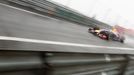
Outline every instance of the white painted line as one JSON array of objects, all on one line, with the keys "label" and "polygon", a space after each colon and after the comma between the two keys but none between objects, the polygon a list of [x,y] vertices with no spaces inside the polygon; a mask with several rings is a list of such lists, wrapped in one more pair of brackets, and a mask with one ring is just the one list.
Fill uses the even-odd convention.
[{"label": "white painted line", "polygon": [[106,61],[109,62],[111,61],[110,55],[106,54],[104,54],[105,58]]},{"label": "white painted line", "polygon": [[[59,45],[70,46],[83,47],[96,48],[110,49],[114,49],[125,50],[134,50],[134,48],[120,47],[116,47],[102,46],[93,45],[85,44],[71,43],[66,42],[52,41],[42,40],[34,39],[22,38],[14,37],[0,36],[0,40],[5,40],[14,41],[27,42],[35,43],[48,44]],[[11,8],[15,9],[29,13],[43,17],[48,17],[46,18],[55,19],[47,16],[46,16],[36,13],[32,12],[22,9],[18,8],[5,4],[0,3],[0,5],[6,6]],[[56,18],[55,20],[57,20]]]},{"label": "white painted line", "polygon": [[108,49],[112,49],[125,50],[134,50],[134,48],[130,48],[120,47],[114,47],[104,46],[92,45],[86,44],[72,43],[66,42],[52,41],[45,40],[31,39],[26,38],[12,37],[4,36],[0,36],[0,40],[12,41],[25,42],[29,43],[27,42],[32,43],[45,44],[55,45],[68,46],[81,47],[93,48],[97,48]]}]

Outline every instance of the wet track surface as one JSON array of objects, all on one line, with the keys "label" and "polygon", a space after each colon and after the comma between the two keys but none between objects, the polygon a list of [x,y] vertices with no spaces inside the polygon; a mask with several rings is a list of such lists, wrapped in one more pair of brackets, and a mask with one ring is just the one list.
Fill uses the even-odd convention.
[{"label": "wet track surface", "polygon": [[[17,37],[22,38],[35,39],[39,40],[52,41],[68,43],[83,44],[90,45],[103,46],[110,47],[114,47],[133,48],[134,46],[130,44],[126,41],[127,42],[123,44],[118,42],[113,41],[109,41],[101,40],[100,38],[96,37],[88,32],[88,27],[83,25],[73,24],[75,23],[70,23],[66,21],[63,21],[55,19],[45,16],[41,16],[21,10],[16,9],[3,5],[0,4],[0,36]],[[129,53],[133,54],[134,52],[132,49],[130,52],[120,52],[121,50],[114,52],[116,51],[111,51],[114,49],[111,49],[108,51],[107,52],[105,48],[101,49],[97,48],[91,48],[77,47],[61,46],[45,44],[40,44],[22,43],[14,41],[5,41],[1,40],[0,46],[1,44],[1,49],[22,50],[28,50],[53,51],[65,51],[70,52],[68,51],[75,52],[80,52],[84,51],[85,52],[89,52],[87,51],[94,53],[96,52],[101,53],[114,53],[119,52],[123,54],[128,53]]]}]

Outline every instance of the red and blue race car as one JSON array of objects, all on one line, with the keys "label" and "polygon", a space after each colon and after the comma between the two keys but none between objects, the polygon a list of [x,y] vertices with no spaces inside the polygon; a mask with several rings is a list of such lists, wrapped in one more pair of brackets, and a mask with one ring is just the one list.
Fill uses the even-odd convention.
[{"label": "red and blue race car", "polygon": [[124,43],[125,39],[125,38],[123,34],[115,33],[110,30],[106,29],[101,29],[97,27],[90,27],[88,30],[88,32],[93,34],[93,35],[97,36],[102,39],[107,40],[120,41],[118,42]]}]

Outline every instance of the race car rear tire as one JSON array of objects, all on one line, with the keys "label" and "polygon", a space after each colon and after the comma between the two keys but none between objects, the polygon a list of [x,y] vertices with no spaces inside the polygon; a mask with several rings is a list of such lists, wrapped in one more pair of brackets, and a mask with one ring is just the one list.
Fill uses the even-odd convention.
[{"label": "race car rear tire", "polygon": [[121,43],[124,43],[124,40],[120,40]]}]

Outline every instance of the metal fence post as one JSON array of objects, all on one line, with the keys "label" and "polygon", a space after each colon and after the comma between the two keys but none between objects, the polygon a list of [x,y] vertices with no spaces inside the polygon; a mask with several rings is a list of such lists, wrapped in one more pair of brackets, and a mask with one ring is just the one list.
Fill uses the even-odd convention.
[{"label": "metal fence post", "polygon": [[124,64],[121,68],[121,71],[119,75],[125,75],[125,74],[127,70],[127,68],[129,64],[130,58],[129,59],[128,55],[125,55],[126,60],[125,60]]}]

